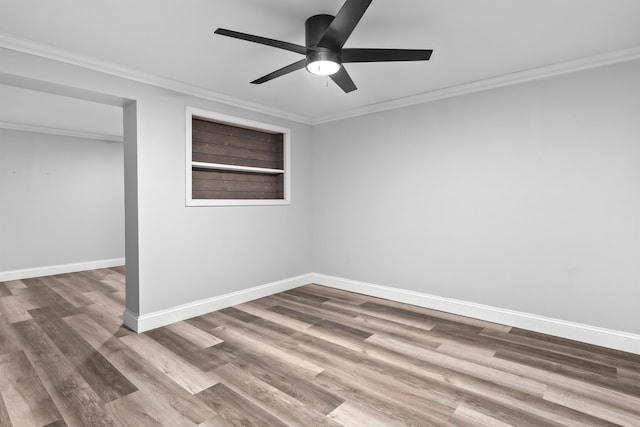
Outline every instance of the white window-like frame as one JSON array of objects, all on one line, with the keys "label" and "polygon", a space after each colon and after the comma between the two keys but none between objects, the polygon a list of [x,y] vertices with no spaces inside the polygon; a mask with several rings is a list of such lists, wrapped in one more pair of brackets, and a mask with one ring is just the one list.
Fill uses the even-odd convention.
[{"label": "white window-like frame", "polygon": [[[186,174],[186,206],[244,206],[287,205],[291,204],[290,189],[290,129],[283,127],[242,118],[218,113],[187,106],[186,111],[186,151],[186,162],[185,166]],[[283,135],[283,169],[272,169],[211,163],[193,162],[192,157],[192,121],[194,117],[215,122],[248,129]],[[231,170],[235,171],[276,174],[283,174],[284,199],[193,199],[193,167],[221,170]]]}]

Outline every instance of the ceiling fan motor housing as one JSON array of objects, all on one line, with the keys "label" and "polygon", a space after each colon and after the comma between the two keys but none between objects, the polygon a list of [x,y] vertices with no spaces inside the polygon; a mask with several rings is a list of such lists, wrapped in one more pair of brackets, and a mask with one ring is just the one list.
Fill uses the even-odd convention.
[{"label": "ceiling fan motor housing", "polygon": [[321,14],[312,16],[305,21],[305,44],[307,48],[315,47],[322,37],[333,20],[334,16],[326,14]]}]

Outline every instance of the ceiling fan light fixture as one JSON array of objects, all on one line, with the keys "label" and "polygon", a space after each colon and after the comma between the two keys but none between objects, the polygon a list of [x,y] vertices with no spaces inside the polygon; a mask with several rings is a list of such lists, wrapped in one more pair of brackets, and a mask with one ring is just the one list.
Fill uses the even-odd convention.
[{"label": "ceiling fan light fixture", "polygon": [[311,73],[318,75],[326,76],[334,74],[339,71],[341,64],[340,58],[337,53],[327,50],[321,50],[319,51],[312,52],[307,55],[306,69]]},{"label": "ceiling fan light fixture", "polygon": [[340,64],[330,61],[325,61],[321,60],[319,61],[315,61],[307,64],[306,67],[309,72],[313,74],[324,76],[335,74],[340,68]]}]

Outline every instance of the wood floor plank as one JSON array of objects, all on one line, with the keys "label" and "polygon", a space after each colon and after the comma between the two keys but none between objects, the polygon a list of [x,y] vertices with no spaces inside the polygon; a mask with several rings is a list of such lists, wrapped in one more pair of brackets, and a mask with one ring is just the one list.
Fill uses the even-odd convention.
[{"label": "wood floor plank", "polygon": [[360,305],[358,309],[363,314],[372,315],[387,320],[393,321],[405,325],[429,331],[437,325],[433,320],[426,317],[400,311],[384,305],[367,302]]},{"label": "wood floor plank", "polygon": [[[353,293],[333,288],[315,284],[307,284],[294,289],[293,291],[298,291],[301,299],[307,301],[311,300],[300,293],[303,292],[324,298],[318,300],[319,303],[324,304],[328,303],[332,301],[339,302],[353,306],[361,305],[362,303],[370,301],[375,301],[379,302],[380,300],[363,294]],[[291,294],[291,292],[283,293],[284,294]]]},{"label": "wood floor plank", "polygon": [[477,414],[482,414],[487,417],[510,425],[515,425],[525,427],[560,427],[567,424],[561,423],[554,417],[544,416],[527,411],[523,411],[521,407],[511,405],[498,399],[489,401],[485,399],[471,398],[464,401],[460,406],[466,407],[472,410]]},{"label": "wood floor plank", "polygon": [[307,313],[321,319],[329,318],[346,324],[350,324],[354,318],[362,313],[324,304],[315,303],[312,301],[306,301],[302,298],[282,293],[269,297],[269,304],[268,309],[276,306],[287,307],[297,311]]},{"label": "wood floor plank", "polygon": [[22,280],[11,280],[13,281],[9,281],[3,282],[5,287],[13,294],[15,295],[14,291],[19,289],[23,289],[27,287],[26,286]]},{"label": "wood floor plank", "polygon": [[185,320],[184,322],[196,327],[207,333],[220,326],[220,324],[213,321],[207,318],[205,315]]},{"label": "wood floor plank", "polygon": [[13,295],[9,289],[5,284],[5,282],[0,282],[0,297],[10,296]]},{"label": "wood floor plank", "polygon": [[483,327],[467,325],[454,321],[429,315],[423,313],[419,313],[409,309],[392,306],[383,303],[375,302],[366,302],[360,306],[369,312],[379,316],[385,318],[409,325],[430,330],[436,327],[445,330],[462,330],[466,332],[480,332]]},{"label": "wood floor plank", "polygon": [[240,353],[227,355],[226,358],[229,362],[258,379],[268,384],[285,393],[304,404],[316,408],[317,411],[325,415],[332,411],[338,406],[345,401],[338,396],[322,387],[316,385],[315,381],[317,377],[312,380],[301,379],[301,378],[292,379],[289,365],[275,358],[265,359],[248,351],[244,351]]},{"label": "wood floor plank", "polygon": [[123,282],[114,278],[106,278],[99,281],[111,288],[116,289],[118,293],[122,293],[125,291],[125,287]]},{"label": "wood floor plank", "polygon": [[135,333],[125,327],[122,319],[104,311],[101,308],[98,304],[92,304],[88,306],[77,308],[78,314],[85,314],[106,330],[118,337],[127,335]]},{"label": "wood floor plank", "polygon": [[57,293],[72,305],[75,307],[79,307],[88,306],[94,303],[72,286],[67,284],[60,281],[56,281],[55,285],[51,287],[53,291]]},{"label": "wood floor plank", "polygon": [[282,315],[305,323],[309,325],[314,325],[319,322],[324,318],[319,316],[310,314],[306,309],[300,310],[292,309],[288,307],[284,307],[280,305],[276,305],[267,309],[268,311]]},{"label": "wood floor plank", "polygon": [[27,311],[36,307],[14,295],[11,296],[0,297],[0,312],[9,323],[14,323],[29,320],[32,318]]},{"label": "wood floor plank", "polygon": [[52,290],[50,286],[49,287],[50,278],[47,277],[43,278],[38,278],[24,279],[24,282],[29,286],[16,297],[28,304],[33,308],[49,307],[56,306],[58,310],[67,314],[74,314],[74,308],[68,301]]},{"label": "wood floor plank", "polygon": [[142,334],[130,335],[118,338],[124,343],[149,362],[154,367],[165,374],[190,393],[194,394],[207,388],[219,382],[219,378],[211,372],[205,372],[192,365],[175,353],[155,341],[149,337]]},{"label": "wood floor plank", "polygon": [[619,367],[621,368],[617,368],[617,372],[618,378],[636,383],[636,384],[640,383],[640,369],[635,368],[631,367],[632,368],[623,367],[625,368]]},{"label": "wood floor plank", "polygon": [[617,370],[628,368],[635,369],[639,360],[635,361],[617,357],[613,354],[609,354],[604,352],[585,350],[579,347],[572,345],[573,341],[567,340],[564,342],[555,342],[547,339],[548,335],[538,334],[531,336],[519,334],[515,328],[514,331],[508,332],[484,330],[480,335],[515,343],[535,348],[541,348],[546,349],[560,355],[569,356],[579,359],[596,362],[615,368]]},{"label": "wood floor plank", "polygon": [[294,318],[270,311],[250,302],[242,304],[236,306],[237,309],[260,318],[266,319],[274,322],[279,323],[297,330],[303,330],[309,328],[313,324],[298,320]]},{"label": "wood floor plank", "polygon": [[572,361],[566,364],[550,361],[546,358],[539,358],[534,355],[530,355],[506,351],[498,351],[494,357],[512,361],[528,366],[535,367],[551,372],[557,372],[566,377],[573,378],[601,386],[601,387],[624,393],[636,397],[640,397],[640,384],[634,381],[630,382],[624,381],[617,380],[617,371],[606,371],[607,375],[595,375],[598,371],[594,369],[593,371],[588,368],[578,368]]},{"label": "wood floor plank", "polygon": [[84,296],[93,302],[102,311],[111,315],[115,317],[121,317],[123,313],[123,305],[111,298],[103,292],[92,291],[84,293]]},{"label": "wood floor plank", "polygon": [[483,365],[467,361],[463,361],[451,356],[427,349],[422,348],[399,342],[392,339],[373,335],[365,341],[378,345],[378,349],[372,348],[366,351],[375,357],[378,352],[382,354],[381,358],[386,356],[385,348],[390,348],[402,354],[402,357],[410,357],[446,368],[500,385],[509,389],[518,390],[531,395],[542,397],[546,389],[546,384],[524,377],[504,372],[497,369],[487,367]]},{"label": "wood floor plank", "polygon": [[100,269],[98,270],[91,270],[74,273],[74,276],[79,278],[84,283],[91,287],[93,292],[106,293],[122,291],[120,285],[116,286],[112,286],[106,283],[103,283],[102,280],[112,272],[106,271],[109,269]]},{"label": "wood floor plank", "polygon": [[0,355],[0,397],[4,404],[11,424],[26,427],[39,427],[58,420],[61,416],[38,376],[23,351]]},{"label": "wood floor plank", "polygon": [[545,394],[544,399],[559,404],[610,422],[624,426],[635,427],[640,425],[640,406],[634,411],[622,410],[616,407],[609,402],[604,402],[594,399],[589,396],[579,395],[569,391],[554,387],[550,387]]},{"label": "wood floor plank", "polygon": [[118,267],[0,283],[0,426],[17,427],[33,425],[57,427],[116,425],[129,426],[281,426],[340,425],[369,427],[375,425],[432,426],[607,426],[622,425],[640,427],[640,355],[632,354],[452,314],[312,284],[138,334],[123,326],[126,280],[124,267]]},{"label": "wood floor plank", "polygon": [[153,394],[142,391],[136,391],[136,392],[119,399],[109,402],[104,405],[106,410],[119,426],[130,427],[160,427],[164,426],[187,427],[196,426],[194,422],[184,417],[173,408],[162,400],[158,401]]},{"label": "wood floor plank", "polygon": [[219,315],[219,319],[228,324],[219,327],[215,329],[215,335],[225,340],[225,343],[235,343],[245,348],[249,351],[267,359],[275,359],[283,361],[289,364],[291,373],[302,378],[311,379],[324,370],[316,364],[302,358],[297,357],[285,349],[275,346],[273,341],[265,342],[261,337],[259,326],[243,325],[231,318],[224,319],[223,315]]},{"label": "wood floor plank", "polygon": [[[494,367],[502,371],[512,373],[536,380],[554,387],[558,387],[576,395],[589,396],[599,401],[605,402],[609,405],[618,407],[623,410],[637,411],[640,406],[640,399],[634,396],[629,395],[595,385],[587,381],[580,380],[565,376],[559,373],[547,371],[543,369],[529,366],[506,360],[497,358],[487,358],[482,360],[483,365]],[[475,357],[467,355],[460,355],[467,360],[470,359],[480,363]]]},{"label": "wood floor plank", "polygon": [[[252,314],[247,310],[243,311],[235,307],[229,307],[218,311],[218,312],[227,316],[233,317],[243,322],[248,323],[255,321],[260,319],[260,317]],[[252,301],[248,305],[255,306],[259,305]]]},{"label": "wood floor plank", "polygon": [[317,295],[304,289],[304,287],[299,287],[301,288],[292,289],[283,293],[296,296],[301,297],[307,300],[319,302],[320,303],[324,303],[332,298],[325,297],[320,295]]},{"label": "wood floor plank", "polygon": [[[261,408],[223,384],[219,383],[195,395],[208,406],[215,410],[223,420],[227,420],[230,424],[235,426],[256,427],[268,426],[271,427],[286,427],[287,425],[282,421]],[[204,425],[216,426],[219,424],[205,422]]]},{"label": "wood floor plank", "polygon": [[[198,427],[236,427],[241,426],[246,427],[250,427],[256,425],[250,423],[246,421],[232,421],[222,417],[223,416],[217,416],[206,421],[202,423],[198,424]],[[244,422],[244,424],[241,423]]]},{"label": "wood floor plank", "polygon": [[123,289],[122,291],[112,292],[108,292],[104,293],[105,296],[112,300],[120,307],[125,305],[125,299],[126,293]]},{"label": "wood floor plank", "polygon": [[2,398],[0,398],[0,425],[3,426],[12,426],[13,424],[10,417],[8,410]]},{"label": "wood floor plank", "polygon": [[68,427],[68,424],[63,420],[58,420],[54,422],[46,425],[45,427]]},{"label": "wood floor plank", "polygon": [[615,367],[609,365],[580,358],[572,355],[559,353],[539,347],[534,347],[513,342],[501,342],[495,343],[498,349],[496,357],[502,357],[499,355],[518,354],[528,355],[537,360],[543,363],[555,364],[568,367],[600,374],[614,378],[617,372]]},{"label": "wood floor plank", "polygon": [[[204,352],[202,347],[195,344],[190,340],[168,328],[159,328],[145,333],[145,335],[167,348],[195,367],[203,371],[209,371],[225,363],[210,357],[210,353]],[[224,342],[220,340],[218,342]]]},{"label": "wood floor plank", "polygon": [[447,426],[451,425],[448,421],[456,405],[452,398],[446,402],[430,393],[415,388],[399,386],[395,384],[391,385],[391,381],[380,378],[375,385],[371,386],[370,378],[360,374],[360,372],[333,370],[328,369],[317,376],[314,382],[331,392],[341,396],[345,402],[355,403],[362,407],[374,408],[368,412],[375,413],[377,409],[391,415],[395,420],[400,420],[406,425],[414,425]]},{"label": "wood floor plank", "polygon": [[[95,291],[97,285],[94,281],[90,282],[85,280],[80,276],[74,273],[68,273],[59,275],[51,276],[55,279],[56,283],[61,283],[67,285],[72,289],[76,290],[76,292],[81,293]],[[97,289],[100,290],[99,286]]]},{"label": "wood floor plank", "polygon": [[479,412],[473,409],[464,404],[460,404],[456,409],[452,422],[458,426],[481,426],[504,427],[513,427],[512,424],[505,423],[494,417]]},{"label": "wood floor plank", "polygon": [[547,342],[569,347],[578,350],[584,350],[594,354],[603,355],[631,362],[635,367],[639,361],[640,363],[640,354],[634,354],[622,351],[581,342],[539,333],[518,328],[512,328],[510,335],[514,335],[532,338]]},{"label": "wood floor plank", "polygon": [[206,348],[223,342],[224,341],[209,333],[202,330],[186,322],[177,322],[166,327],[167,329],[188,340],[193,344],[201,348]]},{"label": "wood floor plank", "polygon": [[55,310],[50,307],[45,307],[29,311],[31,315],[50,339],[101,399],[105,403],[122,397],[134,392],[138,389],[102,356],[97,352],[63,320]]},{"label": "wood floor plank", "polygon": [[114,426],[112,419],[108,417],[101,404],[101,400],[84,380],[76,371],[74,366],[63,356],[34,320],[21,322],[13,325],[20,336],[26,353],[39,377],[67,423],[81,426],[88,425],[99,427]]},{"label": "wood floor plank", "polygon": [[0,313],[0,355],[15,352],[21,349],[20,343],[16,337],[13,329],[7,321],[6,317]]},{"label": "wood floor plank", "polygon": [[376,411],[369,407],[363,407],[354,402],[345,402],[329,414],[328,418],[346,427],[351,426],[386,427],[401,427],[411,425],[400,421],[394,420],[381,413]]},{"label": "wood floor plank", "polygon": [[351,321],[359,328],[377,334],[422,347],[435,349],[444,343],[440,340],[433,339],[425,333],[424,329],[422,329],[385,319],[380,318],[364,314],[360,314]]},{"label": "wood floor plank", "polygon": [[258,379],[241,369],[231,364],[227,364],[215,370],[226,386],[257,406],[270,413],[289,426],[339,426],[313,408],[307,407],[296,399]]}]

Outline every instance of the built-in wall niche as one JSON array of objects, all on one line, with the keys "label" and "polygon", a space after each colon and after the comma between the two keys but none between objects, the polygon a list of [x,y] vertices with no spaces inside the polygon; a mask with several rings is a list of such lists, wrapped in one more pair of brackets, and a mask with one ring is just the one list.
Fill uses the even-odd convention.
[{"label": "built-in wall niche", "polygon": [[186,206],[257,205],[278,205],[290,203],[289,160],[290,129],[245,119],[187,107],[186,124],[187,132],[186,141],[187,175]]}]

